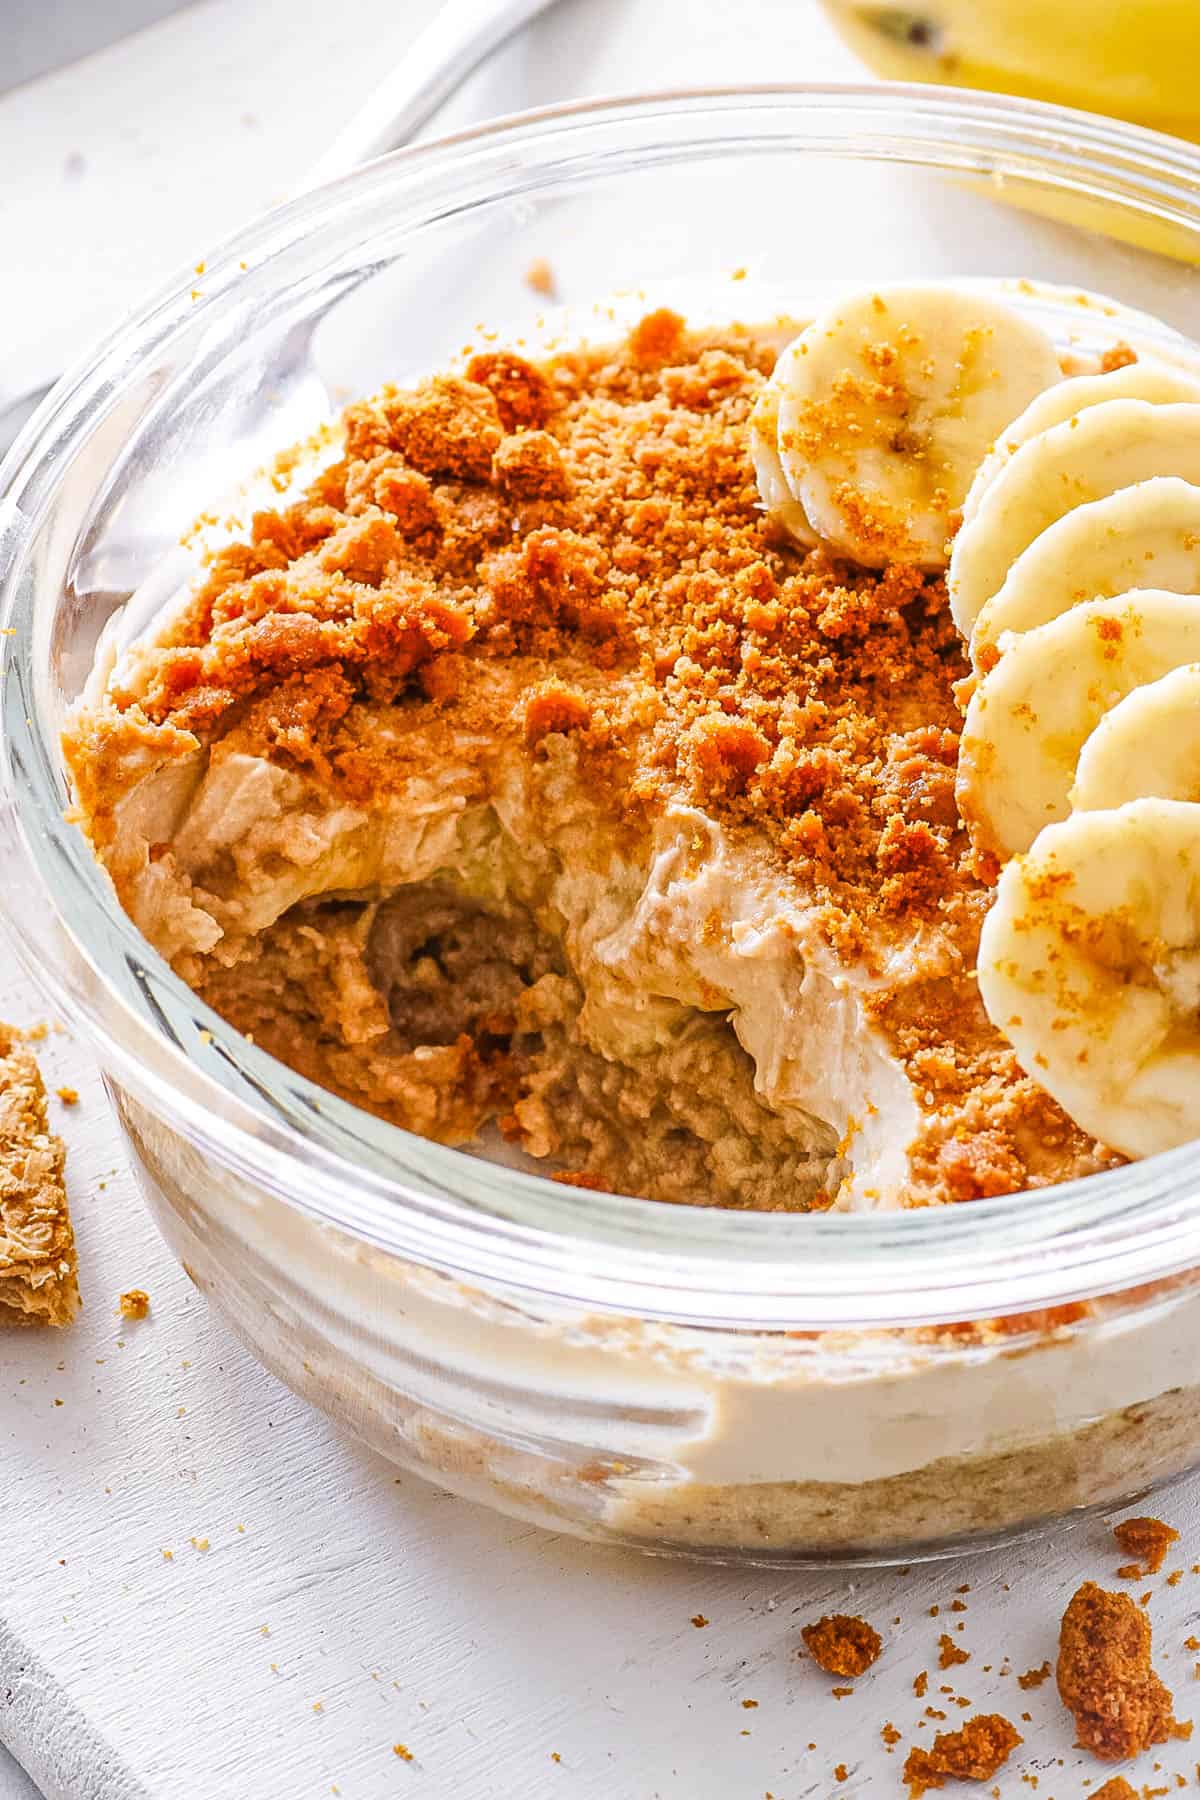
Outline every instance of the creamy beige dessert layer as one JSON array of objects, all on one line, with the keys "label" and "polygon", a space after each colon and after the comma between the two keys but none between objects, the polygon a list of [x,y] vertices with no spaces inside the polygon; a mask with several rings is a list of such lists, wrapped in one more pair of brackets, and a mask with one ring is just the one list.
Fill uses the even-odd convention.
[{"label": "creamy beige dessert layer", "polygon": [[966,660],[936,557],[904,539],[867,569],[761,505],[749,423],[774,365],[777,342],[742,328],[700,333],[660,311],[614,348],[572,350],[534,364],[503,350],[477,354],[464,371],[349,407],[341,455],[296,503],[257,516],[245,541],[217,553],[200,590],[155,639],[124,653],[66,735],[79,817],[139,928],[217,1011],[294,1069],[386,1119],[449,1144],[469,1144],[489,1125],[566,1181],[664,1200],[782,1210],[959,1202],[1083,1176],[1121,1159],[1074,1123],[1019,1063],[979,1001],[975,957],[998,863],[973,849],[954,797]]}]

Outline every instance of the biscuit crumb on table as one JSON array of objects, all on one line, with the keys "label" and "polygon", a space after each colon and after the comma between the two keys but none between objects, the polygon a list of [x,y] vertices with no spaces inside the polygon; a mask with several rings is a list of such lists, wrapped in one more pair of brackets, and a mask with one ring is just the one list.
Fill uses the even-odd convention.
[{"label": "biscuit crumb on table", "polygon": [[49,1130],[45,1087],[35,1059],[19,1040],[36,1035],[0,1023],[0,1321],[64,1326],[72,1320],[79,1306],[75,1247],[64,1180],[65,1148],[60,1138]]},{"label": "biscuit crumb on table", "polygon": [[1103,1760],[1122,1760],[1170,1739],[1191,1737],[1191,1724],[1180,1724],[1173,1716],[1173,1697],[1153,1669],[1151,1629],[1148,1619],[1128,1595],[1108,1592],[1089,1580],[1076,1591],[1062,1619],[1056,1681],[1062,1701],[1075,1718],[1078,1744]]},{"label": "biscuit crumb on table", "polygon": [[1023,1739],[1008,1720],[998,1713],[974,1716],[958,1730],[938,1733],[930,1747],[913,1746],[903,1768],[903,1778],[908,1785],[910,1800],[918,1800],[928,1789],[944,1787],[946,1778],[982,1782],[991,1779]]},{"label": "biscuit crumb on table", "polygon": [[119,1301],[119,1309],[122,1317],[129,1320],[141,1320],[146,1318],[150,1310],[150,1301],[148,1293],[144,1289],[134,1288],[122,1294]]},{"label": "biscuit crumb on table", "polygon": [[1169,1548],[1179,1540],[1179,1532],[1156,1517],[1137,1517],[1119,1522],[1113,1529],[1113,1534],[1121,1551],[1133,1560],[1119,1567],[1117,1572],[1122,1578],[1136,1579],[1159,1572]]},{"label": "biscuit crumb on table", "polygon": [[882,1649],[882,1640],[879,1633],[863,1618],[839,1614],[825,1616],[815,1623],[802,1628],[801,1635],[810,1656],[825,1673],[846,1678],[854,1678],[865,1672],[878,1658]]}]

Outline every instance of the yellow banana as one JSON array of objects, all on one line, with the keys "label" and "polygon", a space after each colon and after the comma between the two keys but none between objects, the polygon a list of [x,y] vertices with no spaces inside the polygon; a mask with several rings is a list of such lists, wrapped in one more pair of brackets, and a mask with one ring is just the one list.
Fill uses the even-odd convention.
[{"label": "yellow banana", "polygon": [[981,88],[1050,101],[1126,119],[1180,136],[1200,139],[1200,87],[1195,76],[1200,23],[1195,0],[1054,0],[925,0],[823,0],[840,33],[875,72],[887,78]]}]

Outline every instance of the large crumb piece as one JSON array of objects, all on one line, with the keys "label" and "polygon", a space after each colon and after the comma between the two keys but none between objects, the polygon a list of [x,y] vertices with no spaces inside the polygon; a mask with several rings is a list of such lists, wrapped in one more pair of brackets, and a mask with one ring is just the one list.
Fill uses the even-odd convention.
[{"label": "large crumb piece", "polygon": [[149,1295],[144,1289],[134,1288],[122,1294],[119,1301],[119,1308],[122,1317],[129,1320],[141,1320],[146,1318],[150,1309]]},{"label": "large crumb piece", "polygon": [[827,1615],[814,1624],[803,1627],[801,1635],[812,1658],[826,1673],[841,1677],[857,1677],[872,1665],[881,1653],[882,1641],[879,1633],[861,1617],[842,1615]]},{"label": "large crumb piece", "polygon": [[1137,1792],[1124,1776],[1113,1776],[1091,1795],[1091,1800],[1138,1800]]},{"label": "large crumb piece", "polygon": [[1158,1572],[1171,1545],[1179,1540],[1179,1532],[1155,1517],[1136,1517],[1119,1522],[1114,1528],[1114,1536],[1121,1551],[1132,1560],[1119,1568],[1118,1574],[1124,1578],[1138,1579]]},{"label": "large crumb piece", "polygon": [[1178,1725],[1173,1716],[1173,1698],[1154,1671],[1151,1660],[1152,1642],[1149,1620],[1129,1596],[1104,1590],[1092,1582],[1085,1582],[1071,1599],[1062,1620],[1056,1682],[1064,1704],[1074,1716],[1079,1745],[1103,1760],[1122,1760],[1175,1736],[1187,1737],[1191,1727]]},{"label": "large crumb piece", "polygon": [[33,1055],[20,1046],[18,1031],[0,1022],[0,1320],[65,1326],[75,1315],[79,1303],[75,1249],[64,1182],[65,1149],[61,1139],[49,1131],[45,1088]]},{"label": "large crumb piece", "polygon": [[903,1768],[903,1777],[909,1788],[910,1800],[918,1800],[928,1789],[943,1788],[947,1779],[989,1781],[1023,1739],[1007,1719],[997,1714],[984,1714],[969,1719],[960,1730],[937,1734],[931,1746],[913,1746]]}]

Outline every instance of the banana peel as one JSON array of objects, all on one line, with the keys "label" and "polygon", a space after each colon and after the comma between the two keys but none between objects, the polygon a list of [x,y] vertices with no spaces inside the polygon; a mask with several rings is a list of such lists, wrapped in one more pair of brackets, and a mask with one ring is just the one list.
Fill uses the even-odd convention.
[{"label": "banana peel", "polygon": [[[887,79],[981,89],[1050,102],[1129,121],[1185,139],[1200,141],[1200,82],[1197,78],[1200,26],[1199,0],[1044,0],[921,0],[909,5],[887,0],[822,0],[838,32],[874,72]],[[1200,266],[1200,234],[1166,220],[1139,215],[1098,195],[1063,190],[1027,177],[997,174],[990,192],[1036,213],[1193,266]]]}]

